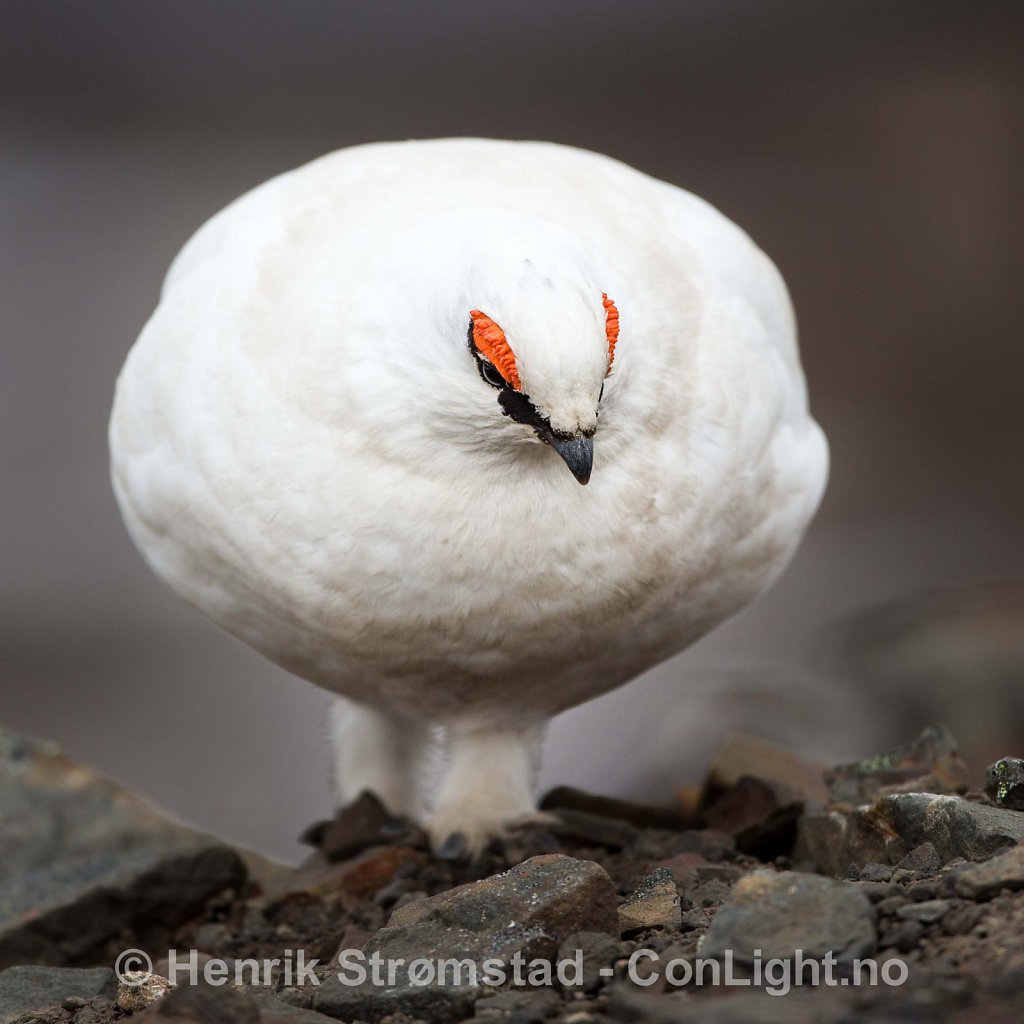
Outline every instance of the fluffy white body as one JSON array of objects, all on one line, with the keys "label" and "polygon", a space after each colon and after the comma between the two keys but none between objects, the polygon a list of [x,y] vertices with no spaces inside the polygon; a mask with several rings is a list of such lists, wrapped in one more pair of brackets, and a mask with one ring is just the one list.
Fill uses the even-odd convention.
[{"label": "fluffy white body", "polygon": [[[616,687],[690,644],[763,591],[784,569],[816,508],[827,476],[827,443],[808,411],[791,307],[778,270],[738,227],[695,196],[599,155],[551,144],[441,140],[363,146],[337,152],[256,188],[210,220],[186,245],[167,276],[159,306],[132,350],[118,383],[110,433],[115,491],[133,538],[156,573],[228,631],[289,670],[339,695],[334,723],[342,800],[370,787],[396,812],[420,813],[423,743],[433,726],[444,727],[450,757],[429,821],[436,842],[459,832],[471,849],[534,808],[533,774],[543,723],[555,713]],[[466,333],[475,308],[503,327],[532,405],[560,435],[593,436],[593,479],[583,488],[535,430],[505,415],[471,352]],[[610,374],[602,292],[618,305],[621,330]]]}]

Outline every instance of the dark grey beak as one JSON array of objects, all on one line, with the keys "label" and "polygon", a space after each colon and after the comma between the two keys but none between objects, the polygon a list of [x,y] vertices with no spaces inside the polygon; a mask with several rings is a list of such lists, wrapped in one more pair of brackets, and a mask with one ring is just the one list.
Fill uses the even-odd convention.
[{"label": "dark grey beak", "polygon": [[551,445],[566,464],[576,479],[582,485],[587,484],[591,475],[593,464],[594,442],[592,437],[580,435],[572,438],[561,438],[553,435],[549,441]]}]

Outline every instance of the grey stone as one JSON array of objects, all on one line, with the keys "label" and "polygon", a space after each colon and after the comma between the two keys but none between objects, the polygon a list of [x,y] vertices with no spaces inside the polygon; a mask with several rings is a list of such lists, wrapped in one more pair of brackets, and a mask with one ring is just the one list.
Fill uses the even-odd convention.
[{"label": "grey stone", "polygon": [[583,971],[579,988],[587,992],[593,991],[601,986],[608,978],[600,973],[603,968],[611,967],[617,959],[626,954],[626,945],[601,932],[584,931],[573,934],[563,941],[557,952],[557,962],[572,960],[578,953],[582,955]]},{"label": "grey stone", "polygon": [[923,936],[925,928],[923,923],[913,920],[898,920],[895,924],[884,931],[879,942],[880,948],[894,948],[903,953],[908,953],[915,949]]},{"label": "grey stone", "polygon": [[955,870],[946,877],[945,884],[961,897],[981,901],[990,899],[1004,889],[1011,890],[1024,889],[1024,846],[1014,846],[981,863],[968,865]]},{"label": "grey stone", "polygon": [[110,998],[115,994],[117,986],[114,972],[108,968],[85,969],[35,966],[14,966],[0,972],[0,1024],[7,1024],[25,1013],[58,1005],[69,999],[89,1000],[100,996]]},{"label": "grey stone", "polygon": [[927,841],[915,847],[900,861],[898,866],[903,869],[917,872],[924,875],[932,875],[938,872],[943,864],[933,843]]},{"label": "grey stone", "polygon": [[1008,757],[1003,758],[989,766],[986,773],[986,792],[999,806],[1018,811],[1024,810],[1024,759]]},{"label": "grey stone", "polygon": [[624,936],[649,928],[660,928],[675,929],[681,925],[681,906],[679,893],[671,870],[666,867],[657,867],[621,905],[618,910],[620,930]]},{"label": "grey stone", "polygon": [[527,959],[553,959],[562,940],[585,929],[618,935],[618,918],[614,883],[597,863],[559,855],[545,855],[531,859],[503,873],[395,909],[387,925],[362,947],[367,957],[378,955],[385,961],[421,959],[460,962],[461,985],[413,985],[401,969],[393,987],[372,984],[348,985],[333,976],[314,994],[313,1009],[339,1018],[375,1021],[396,1012],[440,1022],[465,1018],[481,990],[479,974],[472,985],[473,972],[486,960],[493,959],[507,964],[516,953]]},{"label": "grey stone", "polygon": [[871,802],[877,795],[904,791],[964,792],[967,784],[967,769],[959,757],[956,740],[945,726],[935,725],[925,729],[914,742],[887,753],[850,764],[837,766],[826,771],[825,778],[832,801],[837,804],[861,805]]},{"label": "grey stone", "polygon": [[945,863],[959,856],[972,861],[983,860],[1005,847],[1013,845],[1024,838],[1024,814],[966,800],[959,797],[926,793],[907,793],[884,796],[879,802],[879,812],[908,850],[926,842],[932,842],[940,862]]},{"label": "grey stone", "polygon": [[939,879],[928,881],[922,881],[916,882],[904,891],[914,902],[924,902],[932,900],[938,897],[940,886]]},{"label": "grey stone", "polygon": [[859,869],[859,880],[867,882],[886,882],[891,880],[892,876],[892,869],[890,866],[876,863],[869,863]]},{"label": "grey stone", "polygon": [[237,853],[227,847],[215,846],[168,855],[166,851],[149,849],[113,856],[105,861],[63,862],[62,871],[49,870],[33,873],[0,889],[0,967],[29,963],[77,966],[112,960],[121,949],[134,945],[143,948],[165,948],[172,932],[201,909],[210,897],[227,889],[239,890],[246,880],[246,868]]},{"label": "grey stone", "polygon": [[820,958],[830,952],[841,964],[872,954],[877,946],[875,910],[869,900],[855,885],[800,873],[759,870],[744,877],[734,886],[731,899],[719,909],[700,947],[700,955],[721,959],[729,949],[737,963],[752,964],[757,948],[764,958],[792,957],[794,950],[801,950],[807,958]]},{"label": "grey stone", "polygon": [[891,863],[897,850],[902,854],[899,837],[873,806],[846,811],[829,810],[804,814],[799,820],[793,855],[794,862],[811,861],[821,872],[837,877],[844,875],[850,866],[872,863]]},{"label": "grey stone", "polygon": [[858,881],[853,883],[857,888],[865,894],[872,903],[877,903],[893,895],[897,890],[897,886],[891,882],[870,882]]},{"label": "grey stone", "polygon": [[977,924],[984,912],[982,907],[972,903],[961,903],[952,908],[941,920],[941,927],[945,933],[952,936],[968,934]]},{"label": "grey stone", "polygon": [[0,860],[0,886],[15,883],[28,873],[50,868],[72,857],[76,863],[105,862],[142,849],[160,848],[164,851],[210,844],[210,839],[168,820],[144,801],[64,756],[56,745],[0,728]]},{"label": "grey stone", "polygon": [[902,920],[915,920],[925,924],[929,924],[939,920],[954,906],[949,900],[941,899],[935,899],[905,905],[897,910],[897,917]]},{"label": "grey stone", "polygon": [[[232,986],[214,986],[199,984],[178,987],[149,1009],[130,1018],[134,1022],[146,1022],[150,1024],[259,1024],[261,1013],[256,1001],[243,991]],[[300,1014],[306,1012],[281,1004],[290,1013]],[[297,1016],[292,1018],[298,1022],[304,1019]]]},{"label": "grey stone", "polygon": [[477,986],[413,986],[404,982],[393,987],[366,983],[358,986],[341,984],[336,978],[330,978],[314,993],[312,1006],[315,1012],[346,1021],[378,1021],[385,1017],[400,1014],[441,1024],[462,1020],[468,1016],[480,991]]},{"label": "grey stone", "polygon": [[552,1015],[559,1002],[558,992],[551,988],[532,988],[528,987],[504,990],[478,1000],[474,1008],[476,1016],[481,1019],[499,1020],[506,1024],[511,1021],[525,1023],[535,1021],[541,1021]]},{"label": "grey stone", "polygon": [[258,1008],[260,1024],[333,1024],[333,1020],[310,1009],[291,1004],[268,991],[250,988],[248,995]]}]

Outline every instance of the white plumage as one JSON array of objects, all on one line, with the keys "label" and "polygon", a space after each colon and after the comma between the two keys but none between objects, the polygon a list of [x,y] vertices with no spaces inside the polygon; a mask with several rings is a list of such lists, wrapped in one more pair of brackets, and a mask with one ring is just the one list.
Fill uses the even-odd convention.
[{"label": "white plumage", "polygon": [[[441,140],[361,146],[337,152],[256,188],[210,220],[187,244],[167,275],[160,303],[129,356],[119,380],[110,431],[115,490],[130,532],[155,572],[223,627],[279,664],[339,695],[335,723],[342,800],[370,787],[396,812],[420,813],[423,744],[434,725],[444,727],[450,759],[429,819],[435,843],[458,832],[471,850],[534,808],[533,773],[542,726],[552,714],[620,685],[686,646],[766,589],[787,564],[819,501],[827,474],[827,443],[808,411],[790,303],[776,268],[742,231],[700,199],[602,156],[554,144]],[[503,330],[520,378],[518,392],[499,379],[472,340],[471,311],[480,310]],[[604,293],[619,309],[620,332],[610,373]],[[593,476],[584,488],[572,476],[585,476],[593,436]]]}]

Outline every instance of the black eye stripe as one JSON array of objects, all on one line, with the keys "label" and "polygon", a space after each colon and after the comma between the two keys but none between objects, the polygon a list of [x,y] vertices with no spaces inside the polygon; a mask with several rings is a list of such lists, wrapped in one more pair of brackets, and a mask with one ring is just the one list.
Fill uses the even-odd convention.
[{"label": "black eye stripe", "polygon": [[483,357],[477,357],[477,367],[483,380],[495,388],[501,388],[509,386],[495,366]]}]

